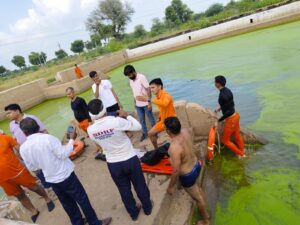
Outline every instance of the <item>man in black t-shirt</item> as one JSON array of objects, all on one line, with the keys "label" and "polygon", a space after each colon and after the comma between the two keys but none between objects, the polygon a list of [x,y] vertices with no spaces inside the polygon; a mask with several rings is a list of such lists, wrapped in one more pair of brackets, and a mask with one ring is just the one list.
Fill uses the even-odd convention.
[{"label": "man in black t-shirt", "polygon": [[66,89],[66,93],[67,97],[71,99],[71,107],[74,113],[74,116],[75,118],[79,123],[80,128],[86,132],[90,122],[91,122],[91,119],[88,112],[87,105],[84,99],[80,97],[76,96],[75,92],[73,87],[69,87]]},{"label": "man in black t-shirt", "polygon": [[[218,101],[220,106],[219,108],[215,110],[216,113],[222,111],[222,116],[218,120],[218,122],[225,121],[222,138],[222,142],[227,148],[233,152],[239,157],[245,157],[244,144],[243,139],[240,134],[240,127],[239,122],[240,118],[239,113],[235,111],[234,97],[230,89],[226,87],[226,78],[221,75],[215,77],[215,86],[220,92]],[[231,137],[235,137],[236,144],[231,141]]]}]

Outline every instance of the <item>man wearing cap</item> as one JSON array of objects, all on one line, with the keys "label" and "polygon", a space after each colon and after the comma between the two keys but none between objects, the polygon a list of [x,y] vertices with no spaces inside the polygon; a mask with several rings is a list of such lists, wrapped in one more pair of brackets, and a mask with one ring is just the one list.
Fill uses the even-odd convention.
[{"label": "man wearing cap", "polygon": [[[88,127],[88,134],[90,138],[103,148],[106,154],[107,165],[112,178],[117,186],[126,209],[133,221],[137,220],[141,207],[146,215],[150,215],[152,211],[152,204],[150,198],[150,193],[145,181],[145,179],[141,167],[140,162],[129,138],[126,134],[126,131],[137,131],[141,129],[139,122],[127,113],[123,111],[118,111],[118,117],[110,116],[106,116],[106,110],[101,100],[95,99],[88,102],[88,107],[93,124]],[[132,184],[142,205],[136,202],[131,191],[131,186]]]},{"label": "man wearing cap", "polygon": [[[226,87],[226,78],[221,75],[215,77],[215,86],[220,92],[218,100],[220,107],[215,110],[216,113],[222,111],[223,116],[219,118],[218,121],[219,122],[225,121],[222,139],[222,143],[230,150],[235,153],[239,157],[245,157],[244,146],[244,142],[240,134],[240,127],[239,122],[240,118],[239,113],[235,111],[235,107],[233,95],[230,89]],[[237,145],[231,141],[232,135],[235,139]]]}]

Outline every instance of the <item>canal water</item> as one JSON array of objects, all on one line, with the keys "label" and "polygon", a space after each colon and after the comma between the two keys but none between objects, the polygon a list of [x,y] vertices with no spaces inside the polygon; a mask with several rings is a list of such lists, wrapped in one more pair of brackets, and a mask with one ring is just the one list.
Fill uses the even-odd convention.
[{"label": "canal water", "polygon": [[[232,89],[235,97],[236,107],[241,116],[241,124],[265,136],[271,143],[256,150],[247,147],[248,157],[243,160],[239,160],[231,154],[222,150],[222,154],[217,156],[213,164],[207,167],[211,174],[215,174],[212,184],[212,188],[216,189],[214,198],[208,197],[210,207],[213,219],[212,223],[218,225],[274,225],[294,225],[300,222],[300,102],[300,21],[233,37],[139,61],[133,63],[137,70],[146,75],[149,80],[158,77],[162,78],[166,89],[172,94],[175,100],[183,99],[200,104],[213,110],[218,106],[217,102],[218,92],[214,87],[214,76],[222,74],[229,80],[227,86]],[[68,123],[72,118],[72,113],[67,99],[64,98],[45,102],[27,111],[28,114],[35,114],[45,122],[50,133],[61,137],[65,131]],[[111,80],[126,110],[133,110],[133,102],[128,80],[123,74],[123,66],[111,71]],[[88,100],[92,98],[91,90],[81,94]],[[7,130],[7,122],[0,122],[0,129]]]}]

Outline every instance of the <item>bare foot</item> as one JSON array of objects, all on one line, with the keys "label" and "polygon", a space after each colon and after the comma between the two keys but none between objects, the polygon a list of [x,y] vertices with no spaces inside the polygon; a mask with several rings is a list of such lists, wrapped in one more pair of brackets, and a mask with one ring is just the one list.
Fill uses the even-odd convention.
[{"label": "bare foot", "polygon": [[209,220],[199,220],[196,225],[209,225]]}]

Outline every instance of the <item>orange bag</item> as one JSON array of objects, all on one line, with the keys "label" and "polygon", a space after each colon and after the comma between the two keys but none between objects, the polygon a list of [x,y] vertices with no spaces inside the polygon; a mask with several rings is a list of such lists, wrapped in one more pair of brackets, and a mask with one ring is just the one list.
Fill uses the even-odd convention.
[{"label": "orange bag", "polygon": [[69,157],[72,160],[76,159],[79,156],[83,153],[84,149],[84,142],[82,141],[75,140],[73,147],[73,150]]}]

